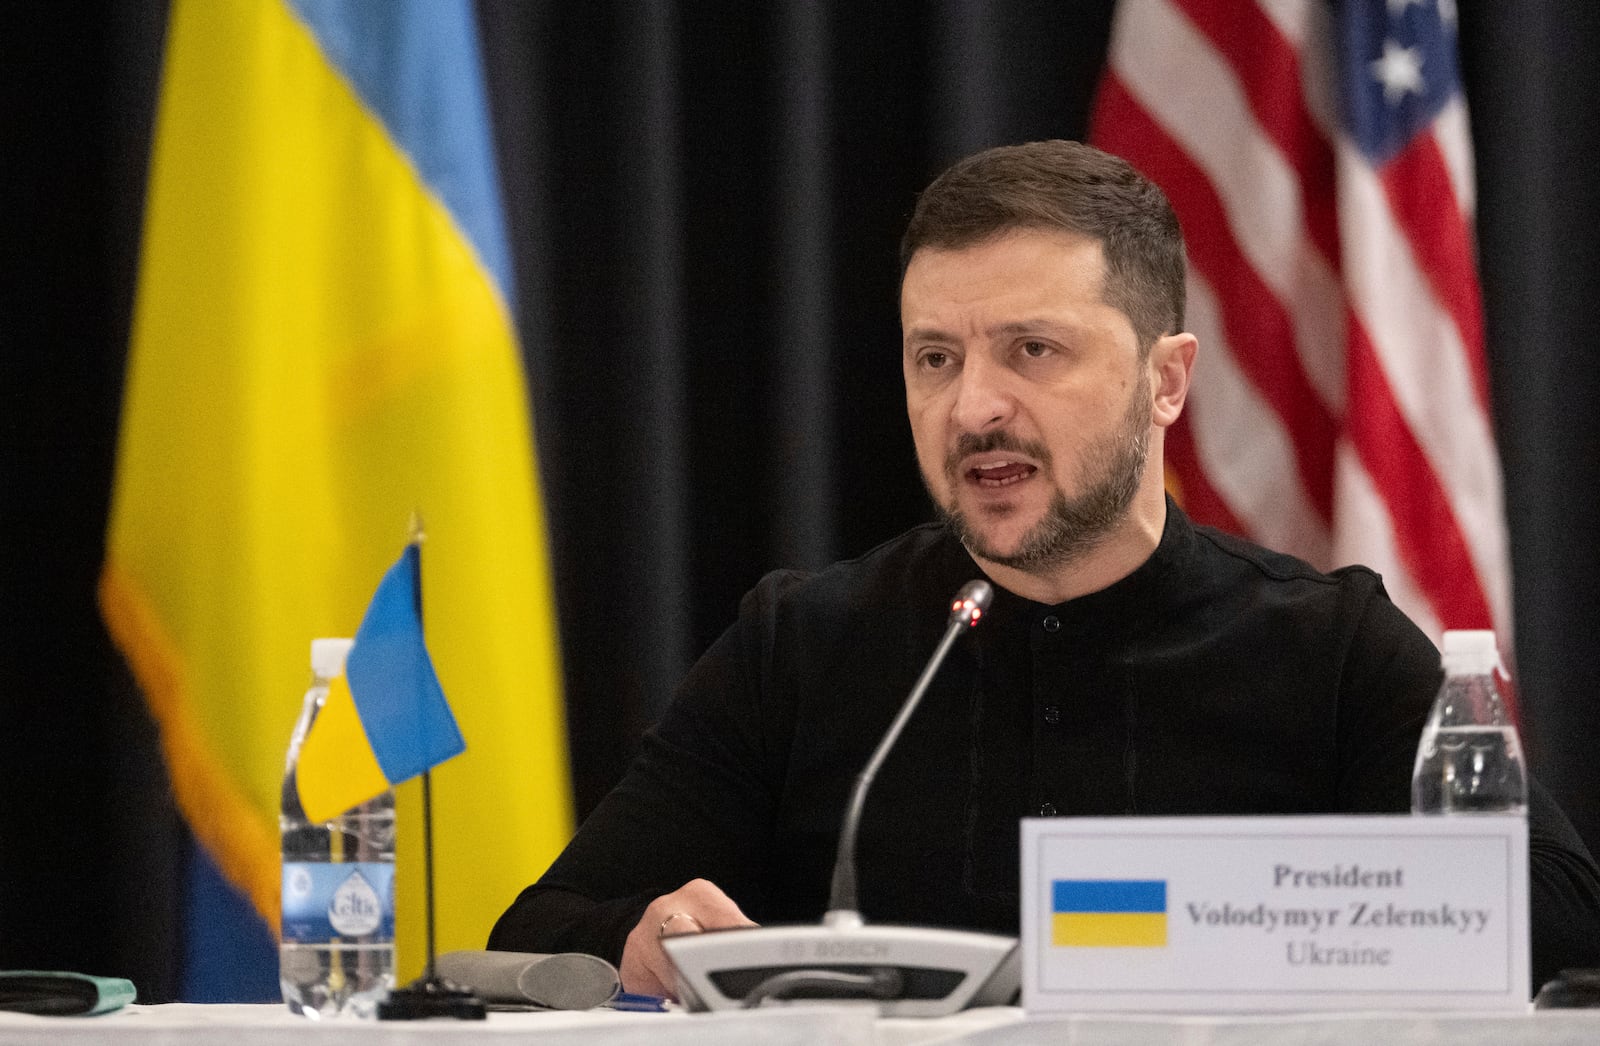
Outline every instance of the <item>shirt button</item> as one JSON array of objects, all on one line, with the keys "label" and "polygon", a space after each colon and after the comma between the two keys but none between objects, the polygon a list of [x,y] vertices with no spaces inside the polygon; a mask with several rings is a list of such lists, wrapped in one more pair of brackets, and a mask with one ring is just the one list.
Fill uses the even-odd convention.
[{"label": "shirt button", "polygon": [[1055,725],[1059,723],[1061,718],[1061,714],[1059,706],[1053,705],[1046,705],[1043,710],[1043,719],[1046,724]]},{"label": "shirt button", "polygon": [[1057,812],[1056,807],[1050,801],[1043,801],[1039,804],[1038,811],[1038,816],[1047,817],[1055,816]]},{"label": "shirt button", "polygon": [[1044,630],[1050,633],[1055,633],[1059,631],[1061,626],[1058,616],[1052,614],[1044,617],[1041,623]]}]

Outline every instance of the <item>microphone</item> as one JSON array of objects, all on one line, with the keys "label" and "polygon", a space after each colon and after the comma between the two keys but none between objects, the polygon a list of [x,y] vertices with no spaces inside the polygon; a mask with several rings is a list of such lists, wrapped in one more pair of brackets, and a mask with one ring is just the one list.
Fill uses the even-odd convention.
[{"label": "microphone", "polygon": [[866,794],[876,774],[931,683],[934,676],[961,632],[976,625],[992,600],[993,589],[986,580],[969,581],[955,596],[944,634],[921,674],[866,765],[857,776],[846,810],[839,841],[831,886],[829,910],[824,917],[824,925],[861,925],[862,919],[857,911],[856,838],[862,816]]},{"label": "microphone", "polygon": [[992,585],[981,579],[968,582],[955,596],[945,632],[889,728],[856,779],[844,815],[831,886],[830,903],[821,925],[753,928],[672,936],[661,944],[677,971],[679,998],[694,1011],[755,1007],[766,1000],[840,998],[876,1000],[881,1016],[943,1016],[970,1006],[1006,1005],[1015,998],[1021,982],[1016,938],[974,932],[907,926],[867,926],[857,908],[856,839],[869,786],[959,635],[978,624],[993,597]]}]

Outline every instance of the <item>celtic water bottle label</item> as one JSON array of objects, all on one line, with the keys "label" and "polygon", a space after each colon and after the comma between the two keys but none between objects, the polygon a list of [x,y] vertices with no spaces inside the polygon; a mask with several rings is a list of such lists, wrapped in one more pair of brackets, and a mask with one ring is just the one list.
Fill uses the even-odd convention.
[{"label": "celtic water bottle label", "polygon": [[282,939],[287,942],[309,943],[342,938],[392,939],[394,866],[384,862],[352,862],[348,863],[292,862],[283,865],[282,902]]},{"label": "celtic water bottle label", "polygon": [[382,902],[373,888],[358,871],[351,874],[336,890],[328,909],[328,918],[334,930],[343,936],[359,936],[370,934],[380,926],[382,921]]}]

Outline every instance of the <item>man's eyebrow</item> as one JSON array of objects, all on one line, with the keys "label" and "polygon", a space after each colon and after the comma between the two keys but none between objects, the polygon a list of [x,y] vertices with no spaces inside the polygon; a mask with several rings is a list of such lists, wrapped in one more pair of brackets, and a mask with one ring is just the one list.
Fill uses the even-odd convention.
[{"label": "man's eyebrow", "polygon": [[1077,329],[1074,325],[1057,320],[1040,318],[1029,320],[1010,322],[987,330],[989,337],[1004,336],[1019,336],[1033,334],[1062,336],[1071,333]]},{"label": "man's eyebrow", "polygon": [[[1013,337],[1029,335],[1043,335],[1062,336],[1071,333],[1077,329],[1074,325],[1053,319],[1038,318],[1020,321],[1013,321],[989,328],[984,332],[987,337]],[[905,339],[910,342],[952,344],[961,341],[959,337],[940,328],[921,326],[914,326],[905,332]]]},{"label": "man's eyebrow", "polygon": [[905,338],[907,342],[953,344],[961,339],[941,329],[922,326],[914,326],[905,332]]}]

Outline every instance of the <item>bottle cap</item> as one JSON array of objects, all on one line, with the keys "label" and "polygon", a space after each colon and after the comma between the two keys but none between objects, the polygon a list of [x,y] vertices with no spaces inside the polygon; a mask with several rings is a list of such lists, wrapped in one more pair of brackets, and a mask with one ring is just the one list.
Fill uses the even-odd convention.
[{"label": "bottle cap", "polygon": [[322,679],[331,679],[343,675],[346,658],[355,640],[348,638],[319,638],[311,640],[311,667],[314,674]]},{"label": "bottle cap", "polygon": [[1446,674],[1489,674],[1501,665],[1494,634],[1493,630],[1448,630],[1443,634],[1443,666]]}]

